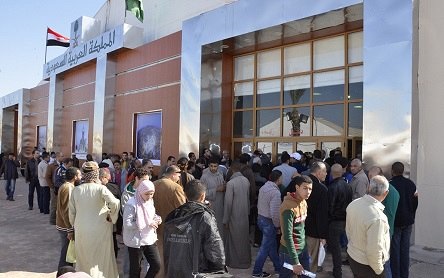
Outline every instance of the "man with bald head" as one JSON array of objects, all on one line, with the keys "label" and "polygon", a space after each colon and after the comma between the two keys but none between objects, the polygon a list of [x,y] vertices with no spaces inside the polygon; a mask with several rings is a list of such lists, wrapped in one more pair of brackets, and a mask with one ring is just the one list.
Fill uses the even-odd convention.
[{"label": "man with bald head", "polygon": [[327,173],[327,169],[325,163],[321,161],[316,161],[312,163],[309,178],[313,181],[312,188],[312,192],[310,196],[307,200],[307,217],[305,223],[305,233],[308,250],[311,260],[310,271],[316,272],[318,267],[318,256],[320,243],[325,244],[328,236],[328,192],[327,188],[324,184]]},{"label": "man with bald head", "polygon": [[353,177],[350,183],[351,189],[352,187],[353,194],[352,198],[354,200],[363,196],[366,194],[369,183],[369,181],[362,167],[362,161],[356,158],[351,161],[350,166],[350,170],[353,175]]},{"label": "man with bald head", "polygon": [[[393,236],[394,231],[394,227],[395,217],[400,197],[398,192],[393,185],[389,184],[389,191],[386,197],[381,203],[385,206],[384,213],[387,217],[389,226],[390,237],[391,241]],[[378,175],[383,176],[383,172],[381,168],[377,166],[373,166],[368,170],[368,174],[369,180]],[[384,266],[385,271],[388,277],[392,277],[391,267],[389,259]]]},{"label": "man with bald head", "polygon": [[349,256],[350,267],[355,277],[360,278],[365,278],[376,277],[385,278],[384,264],[389,260],[390,237],[388,221],[386,216],[383,212],[384,206],[381,202],[385,199],[389,191],[389,183],[385,177],[377,175],[370,180],[367,194],[362,197],[355,200],[347,207],[346,226],[346,232],[349,240],[347,252]]},{"label": "man with bald head", "polygon": [[342,268],[341,249],[340,240],[341,234],[345,233],[346,209],[352,200],[352,190],[343,177],[344,170],[341,165],[336,163],[332,165],[330,173],[332,178],[332,181],[328,188],[328,218],[329,222],[328,239],[328,247],[331,252],[333,261],[333,276],[336,278],[342,277]]}]

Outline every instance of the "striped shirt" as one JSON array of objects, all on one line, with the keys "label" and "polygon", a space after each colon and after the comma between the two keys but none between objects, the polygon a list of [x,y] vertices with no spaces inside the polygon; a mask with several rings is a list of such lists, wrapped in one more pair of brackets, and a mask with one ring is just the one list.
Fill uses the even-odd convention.
[{"label": "striped shirt", "polygon": [[268,181],[259,189],[258,206],[257,204],[258,210],[258,214],[264,217],[272,219],[273,223],[276,228],[280,228],[280,213],[279,211],[281,203],[281,194],[279,188],[274,182]]}]

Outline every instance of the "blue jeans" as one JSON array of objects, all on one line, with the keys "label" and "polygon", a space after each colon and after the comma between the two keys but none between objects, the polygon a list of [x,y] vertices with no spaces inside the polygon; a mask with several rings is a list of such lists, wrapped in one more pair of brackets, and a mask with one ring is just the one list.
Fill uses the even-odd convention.
[{"label": "blue jeans", "polygon": [[262,233],[262,242],[259,250],[257,255],[253,270],[253,274],[261,274],[264,263],[268,256],[269,256],[273,263],[276,273],[280,270],[282,265],[280,262],[279,257],[277,252],[276,229],[271,219],[259,215],[257,221],[257,225]]},{"label": "blue jeans", "polygon": [[[305,248],[302,252],[302,253],[298,255],[299,262],[305,270],[310,270],[310,267],[309,256],[307,248]],[[287,278],[296,277],[296,275],[293,271],[288,269],[284,267],[282,267],[279,274],[279,278]],[[280,257],[281,264],[282,266],[285,262],[291,264],[293,264],[292,263],[288,254],[281,252],[279,253]],[[308,276],[302,275],[299,277],[306,277]]]},{"label": "blue jeans", "polygon": [[410,240],[412,229],[412,225],[408,225],[410,226],[395,227],[394,232],[392,239],[391,246],[391,255],[390,257],[392,274],[394,278],[407,278],[409,275],[409,256]]},{"label": "blue jeans", "polygon": [[5,191],[6,189],[6,194],[8,198],[9,199],[13,199],[13,196],[15,191],[16,179],[7,179],[6,182]]}]

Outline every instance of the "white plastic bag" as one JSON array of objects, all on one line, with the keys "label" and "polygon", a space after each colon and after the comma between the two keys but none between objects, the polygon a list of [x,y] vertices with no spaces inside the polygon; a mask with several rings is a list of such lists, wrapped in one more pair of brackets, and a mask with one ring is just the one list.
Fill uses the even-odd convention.
[{"label": "white plastic bag", "polygon": [[318,266],[322,266],[325,258],[326,254],[324,246],[325,245],[321,242],[320,241],[318,256]]}]

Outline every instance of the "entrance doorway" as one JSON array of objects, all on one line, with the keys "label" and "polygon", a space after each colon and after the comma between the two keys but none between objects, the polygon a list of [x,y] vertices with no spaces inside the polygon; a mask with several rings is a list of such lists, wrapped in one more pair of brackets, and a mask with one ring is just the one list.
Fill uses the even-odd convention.
[{"label": "entrance doorway", "polygon": [[256,138],[251,141],[246,140],[234,142],[232,152],[236,158],[242,153],[251,153],[260,148],[264,153],[269,155],[273,163],[278,163],[282,152],[286,151],[290,154],[299,151],[312,153],[316,149],[325,151],[327,158],[330,151],[340,147],[344,157],[350,159],[361,156],[362,150],[362,138],[358,137],[347,139],[346,141],[341,137],[334,138],[318,137],[299,137],[297,138],[278,138],[271,140],[267,138]]}]

